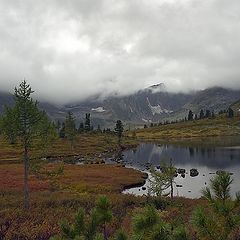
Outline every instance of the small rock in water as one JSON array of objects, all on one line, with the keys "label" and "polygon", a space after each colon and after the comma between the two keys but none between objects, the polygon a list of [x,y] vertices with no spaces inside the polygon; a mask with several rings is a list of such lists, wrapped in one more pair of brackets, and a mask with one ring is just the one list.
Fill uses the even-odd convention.
[{"label": "small rock in water", "polygon": [[184,178],[185,178],[185,174],[181,174],[181,177]]},{"label": "small rock in water", "polygon": [[190,169],[190,176],[193,177],[200,175],[199,174],[198,170],[193,168],[194,169]]},{"label": "small rock in water", "polygon": [[177,184],[176,187],[181,188],[179,187],[183,187],[183,185]]},{"label": "small rock in water", "polygon": [[147,179],[148,178],[148,174],[146,173],[144,173],[143,178],[143,179]]},{"label": "small rock in water", "polygon": [[145,192],[146,188],[147,187],[142,187],[142,191],[143,189]]},{"label": "small rock in water", "polygon": [[185,174],[186,172],[186,170],[182,168],[178,168],[180,169],[177,169],[177,173],[180,174]]}]

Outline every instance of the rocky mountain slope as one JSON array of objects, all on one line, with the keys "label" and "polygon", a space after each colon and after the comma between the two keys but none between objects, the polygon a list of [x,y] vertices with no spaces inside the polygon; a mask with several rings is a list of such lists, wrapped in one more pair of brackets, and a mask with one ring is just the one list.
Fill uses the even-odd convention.
[{"label": "rocky mountain slope", "polygon": [[[158,84],[137,92],[134,94],[126,96],[119,96],[110,97],[104,100],[100,100],[96,97],[80,102],[59,106],[49,103],[41,103],[40,107],[45,110],[51,119],[63,121],[67,112],[68,111],[72,111],[79,122],[83,120],[86,113],[91,113],[92,121],[96,127],[98,123],[103,126],[112,126],[117,119],[122,119],[125,123],[138,124],[142,124],[152,122],[159,122],[167,119],[171,120],[175,119],[184,118],[190,109],[195,113],[199,113],[200,109],[206,110],[207,109],[217,111],[225,109],[234,102],[238,101],[240,98],[240,90],[234,90],[218,87],[209,88],[205,90],[188,93],[173,93],[166,91],[166,90],[163,84]],[[10,94],[0,93],[0,112],[3,112],[3,105],[10,105],[13,103],[13,99]]]},{"label": "rocky mountain slope", "polygon": [[232,104],[231,105],[230,107],[232,108],[235,114],[240,116],[240,100],[237,101]]}]

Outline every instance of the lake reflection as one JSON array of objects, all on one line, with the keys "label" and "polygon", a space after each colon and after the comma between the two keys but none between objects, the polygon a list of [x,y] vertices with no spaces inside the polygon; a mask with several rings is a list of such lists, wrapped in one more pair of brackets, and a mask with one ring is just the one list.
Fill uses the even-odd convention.
[{"label": "lake reflection", "polygon": [[[174,164],[177,168],[185,168],[187,173],[184,179],[179,175],[175,178],[176,184],[183,186],[179,188],[175,187],[175,195],[193,198],[201,197],[201,189],[208,184],[211,177],[213,177],[217,170],[224,170],[233,173],[234,182],[232,185],[232,192],[240,191],[240,148],[238,143],[227,146],[193,146],[190,147],[166,144],[161,145],[157,144],[144,143],[139,145],[137,149],[123,152],[123,161],[129,166],[142,170],[147,171],[149,166],[159,166],[163,162],[167,162],[171,157]],[[140,188],[133,188],[124,192],[128,193],[132,193],[140,195],[148,193]],[[191,168],[195,168],[199,170],[199,175],[195,177],[190,177],[189,172]],[[144,185],[148,186],[148,182]]]}]

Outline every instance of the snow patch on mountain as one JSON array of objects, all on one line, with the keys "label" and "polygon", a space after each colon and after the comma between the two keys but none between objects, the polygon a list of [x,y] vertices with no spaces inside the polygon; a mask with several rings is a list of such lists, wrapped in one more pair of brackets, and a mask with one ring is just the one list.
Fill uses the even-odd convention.
[{"label": "snow patch on mountain", "polygon": [[96,108],[92,108],[91,111],[92,111],[100,113],[107,111],[102,107],[98,107]]},{"label": "snow patch on mountain", "polygon": [[142,118],[142,121],[147,123],[151,123],[153,121]]},{"label": "snow patch on mountain", "polygon": [[162,114],[165,113],[169,114],[173,112],[172,110],[164,109],[163,107],[163,110],[159,104],[156,106],[152,106],[148,98],[147,99],[148,105],[152,113],[152,115],[158,114]]}]

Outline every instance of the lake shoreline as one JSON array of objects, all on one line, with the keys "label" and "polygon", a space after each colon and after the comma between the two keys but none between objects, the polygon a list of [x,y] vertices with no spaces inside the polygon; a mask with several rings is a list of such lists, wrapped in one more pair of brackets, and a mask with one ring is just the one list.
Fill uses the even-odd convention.
[{"label": "lake shoreline", "polygon": [[[200,146],[198,145],[194,145],[180,144],[175,143],[169,144],[167,143],[145,142],[142,143],[135,149],[128,150],[123,152],[123,157],[122,162],[127,167],[136,169],[140,171],[149,173],[150,168],[153,167],[158,171],[160,168],[162,160],[172,158],[175,166],[178,168],[185,169],[186,174],[178,174],[176,178],[176,188],[177,196],[179,196],[193,199],[201,197],[200,193],[201,189],[209,184],[210,180],[218,171],[225,170],[231,173],[236,182],[233,186],[233,191],[237,190],[237,183],[240,182],[240,177],[238,173],[238,169],[240,172],[240,164],[238,160],[240,156],[239,145],[236,148],[227,146],[220,146],[205,144]],[[148,181],[144,185],[134,186],[131,188],[123,191],[123,193],[132,193],[138,195],[147,195]],[[196,169],[197,172],[196,176],[190,176],[191,169]],[[142,191],[142,186],[145,191]]]}]

